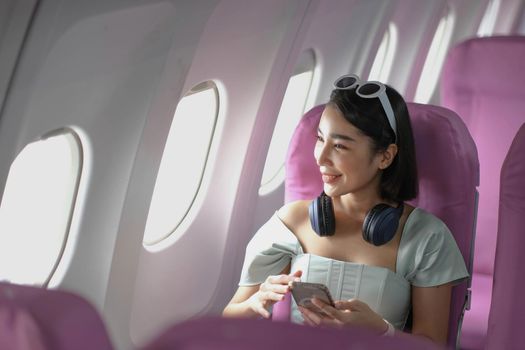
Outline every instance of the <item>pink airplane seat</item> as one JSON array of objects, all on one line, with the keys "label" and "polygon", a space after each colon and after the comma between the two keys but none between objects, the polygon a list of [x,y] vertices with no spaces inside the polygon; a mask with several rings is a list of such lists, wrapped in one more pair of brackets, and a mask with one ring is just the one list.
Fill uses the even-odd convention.
[{"label": "pink airplane seat", "polygon": [[[417,199],[409,204],[423,208],[441,218],[447,225],[453,234],[465,260],[467,267],[471,272],[471,252],[475,225],[479,168],[476,147],[464,123],[454,112],[441,107],[408,103],[409,111],[415,140],[419,183],[419,194]],[[323,186],[320,173],[313,155],[318,125],[324,106],[317,106],[308,112],[301,120],[295,131],[290,144],[286,160],[285,200],[288,202],[300,199],[313,199],[321,193]],[[469,280],[454,287],[453,292],[449,326],[448,346],[455,347],[458,339],[457,335],[461,328],[462,315],[467,304]],[[275,304],[272,318],[278,320],[289,320],[290,298],[288,297],[283,301]]]},{"label": "pink airplane seat", "polygon": [[379,349],[402,350],[415,350],[426,349],[431,350],[444,349],[425,339],[400,335],[392,337],[383,337],[372,334],[367,330],[356,328],[351,328],[342,330],[330,328],[313,327],[287,323],[279,323],[261,319],[243,319],[212,317],[204,317],[174,325],[156,338],[142,350],[166,350],[170,349],[185,350],[253,350],[286,349],[314,350],[327,349],[351,349],[374,350]]},{"label": "pink airplane seat", "polygon": [[487,344],[486,349],[490,350],[509,349],[507,350],[521,349],[525,348],[525,333],[522,328],[525,323],[525,301],[523,294],[525,287],[525,282],[522,271],[521,260],[525,243],[524,227],[522,221],[525,217],[525,124],[523,124],[515,137],[501,169],[498,228],[498,236],[495,257],[492,299],[488,323]]},{"label": "pink airplane seat", "polygon": [[19,350],[68,350],[72,349],[79,350],[109,350],[113,348],[101,318],[93,307],[86,300],[67,292],[12,284],[0,282],[0,349]]},{"label": "pink airplane seat", "polygon": [[503,160],[518,129],[525,121],[525,90],[523,86],[525,79],[525,36],[520,36],[476,38],[468,40],[451,49],[444,65],[441,81],[441,91],[442,105],[455,111],[465,122],[476,144],[479,153],[480,169],[479,204],[477,223],[472,286],[472,302],[471,309],[465,315],[461,345],[466,349],[480,349],[484,348],[491,295],[494,258],[497,237],[500,173]]}]

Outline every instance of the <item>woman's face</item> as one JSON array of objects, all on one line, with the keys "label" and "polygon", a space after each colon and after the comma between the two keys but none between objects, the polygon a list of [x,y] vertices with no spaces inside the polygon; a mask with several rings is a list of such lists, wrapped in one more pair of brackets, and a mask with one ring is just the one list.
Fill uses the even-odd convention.
[{"label": "woman's face", "polygon": [[321,117],[318,132],[318,139],[316,143],[314,154],[323,179],[325,193],[331,197],[344,195],[350,193],[357,194],[361,193],[379,195],[380,171],[383,165],[382,152],[373,152],[373,140],[347,121],[336,107],[327,105]]}]

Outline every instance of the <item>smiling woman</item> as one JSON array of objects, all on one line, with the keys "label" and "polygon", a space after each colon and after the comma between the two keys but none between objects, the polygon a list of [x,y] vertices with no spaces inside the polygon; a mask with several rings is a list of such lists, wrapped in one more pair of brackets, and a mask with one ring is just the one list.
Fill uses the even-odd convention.
[{"label": "smiling woman", "polygon": [[[321,196],[313,201],[296,201],[281,208],[257,233],[248,245],[238,290],[222,313],[227,316],[270,316],[269,308],[276,302],[282,300],[291,287],[290,282],[301,281],[326,284],[336,301],[334,307],[314,298],[315,309],[292,305],[292,321],[300,323],[340,327],[354,325],[365,326],[380,333],[389,335],[404,329],[410,309],[413,310],[412,333],[424,336],[442,344],[446,343],[452,285],[468,277],[463,258],[449,230],[441,220],[423,210],[403,203],[417,196],[417,178],[414,143],[407,107],[402,97],[393,89],[378,82],[360,82],[358,76],[350,75],[339,78],[320,119],[314,155],[324,184]],[[340,83],[349,77],[354,80],[341,88]]]},{"label": "smiling woman", "polygon": [[[455,349],[513,348],[506,343],[487,341],[489,305],[498,305],[492,286],[510,290],[494,270],[498,234],[499,174],[503,158],[517,130],[524,122],[525,0],[404,0],[400,1],[340,0],[191,1],[183,0],[0,0],[0,349],[14,348],[1,342],[17,334],[2,317],[22,290],[8,286],[33,283],[39,296],[58,288],[84,296],[101,314],[117,349],[141,349],[170,325],[202,316],[242,316],[337,327],[365,325],[376,335],[409,332],[443,343],[448,329],[447,346]],[[310,300],[314,290],[333,297],[330,306],[314,301],[305,309],[293,303],[290,280],[316,285],[302,294]],[[297,347],[297,338],[280,339],[281,333],[262,332],[256,323],[251,323],[259,347]],[[81,338],[66,330],[80,350],[100,348]],[[293,325],[299,334],[317,335],[328,329]],[[520,323],[499,318],[492,320],[511,333]],[[59,310],[49,303],[31,299],[31,307]],[[228,328],[235,320],[223,319],[215,329]],[[515,302],[513,313],[525,314]],[[211,348],[219,347],[203,333]],[[67,313],[72,322],[84,319]],[[58,339],[46,331],[45,339]]]}]

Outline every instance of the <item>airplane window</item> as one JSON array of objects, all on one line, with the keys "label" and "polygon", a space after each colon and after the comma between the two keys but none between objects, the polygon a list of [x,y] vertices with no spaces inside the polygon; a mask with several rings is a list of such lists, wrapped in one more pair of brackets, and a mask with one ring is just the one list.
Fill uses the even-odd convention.
[{"label": "airplane window", "polygon": [[488,4],[484,15],[481,21],[478,31],[477,35],[481,37],[482,36],[489,36],[493,34],[495,27],[496,21],[500,6],[501,0],[491,0]]},{"label": "airplane window", "polygon": [[422,103],[428,103],[433,95],[450,42],[452,35],[455,19],[453,11],[449,10],[447,14],[441,19],[437,28],[425,61],[418,85],[415,96],[415,102]]},{"label": "airplane window", "polygon": [[272,138],[269,148],[262,176],[261,185],[259,189],[259,195],[264,195],[269,193],[276,189],[284,180],[284,165],[287,149],[294,130],[305,111],[306,102],[309,94],[315,66],[315,56],[313,50],[307,50],[301,57],[289,82],[285,93],[277,119]]},{"label": "airplane window", "polygon": [[46,285],[54,272],[62,255],[67,239],[82,166],[82,154],[80,141],[72,131],[60,130],[50,136],[29,144],[22,150],[11,165],[0,207],[0,280],[7,280],[14,283]]},{"label": "airplane window", "polygon": [[397,28],[394,23],[390,23],[388,29],[385,33],[379,47],[370,72],[368,80],[374,80],[383,82],[387,81],[390,73],[397,45]]},{"label": "airplane window", "polygon": [[166,142],[155,185],[147,219],[143,241],[145,245],[151,245],[159,242],[174,232],[186,216],[193,204],[201,184],[216,124],[218,112],[218,94],[216,86],[213,82],[205,82],[196,86],[181,99],[177,106]]}]

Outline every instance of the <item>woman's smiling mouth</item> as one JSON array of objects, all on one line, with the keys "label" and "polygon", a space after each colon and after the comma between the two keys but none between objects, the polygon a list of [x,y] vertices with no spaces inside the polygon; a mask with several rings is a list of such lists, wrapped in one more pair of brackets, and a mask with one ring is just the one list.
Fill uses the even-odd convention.
[{"label": "woman's smiling mouth", "polygon": [[330,184],[336,181],[342,175],[340,175],[322,174],[322,179],[324,183]]}]

